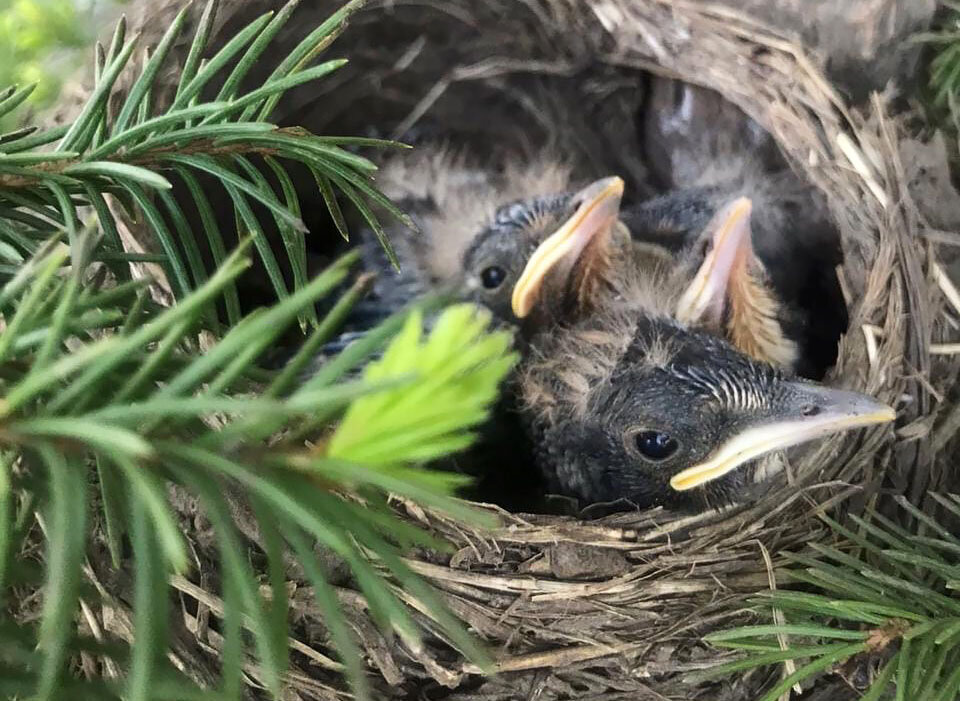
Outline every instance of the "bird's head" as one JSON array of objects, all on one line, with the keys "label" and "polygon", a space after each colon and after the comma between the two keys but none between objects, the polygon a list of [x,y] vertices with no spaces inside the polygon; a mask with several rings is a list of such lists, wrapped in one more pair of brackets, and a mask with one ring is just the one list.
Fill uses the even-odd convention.
[{"label": "bird's head", "polygon": [[785,368],[793,368],[798,358],[797,344],[785,331],[783,323],[789,312],[766,272],[765,267],[756,254],[752,242],[751,219],[753,204],[749,198],[741,197],[722,207],[686,252],[678,274],[687,278],[683,292],[676,306],[674,316],[678,321],[722,335],[737,348],[752,357]]},{"label": "bird's head", "polygon": [[791,378],[768,364],[751,359],[720,338],[681,327],[670,320],[644,317],[636,324],[633,336],[609,366],[595,361],[604,337],[596,330],[573,333],[550,350],[550,355],[562,358],[561,367],[528,370],[524,379],[524,396],[539,402],[539,416],[562,489],[593,503],[625,499],[641,506],[694,504],[715,506],[737,500],[753,473],[750,466],[778,451],[838,432],[894,420],[894,410],[865,395]]},{"label": "bird's head", "polygon": [[[788,313],[752,246],[751,219],[753,208],[750,198],[740,197],[719,208],[706,225],[673,255],[669,275],[663,275],[663,258],[671,256],[664,248],[658,256],[649,254],[661,248],[634,241],[631,255],[616,255],[611,236],[595,236],[585,245],[579,245],[575,235],[563,227],[544,241],[531,255],[513,291],[513,311],[518,318],[556,302],[574,300],[578,309],[588,311],[610,302],[610,295],[596,297],[596,292],[611,288],[629,303],[655,312],[667,311],[676,320],[688,326],[722,335],[747,355],[786,368],[793,368],[798,356],[797,344],[785,333],[782,320]],[[567,321],[577,318],[566,310]]]},{"label": "bird's head", "polygon": [[471,300],[487,306],[501,319],[524,320],[535,323],[566,312],[569,305],[578,303],[572,294],[578,287],[574,277],[592,285],[602,279],[588,268],[609,251],[609,242],[617,230],[623,182],[619,177],[609,177],[595,182],[578,192],[543,196],[505,205],[497,211],[492,221],[464,252],[462,265],[466,294]]},{"label": "bird's head", "polygon": [[715,506],[737,500],[759,460],[784,449],[843,431],[894,420],[893,409],[865,395],[791,378],[768,364],[753,360],[713,335],[685,329],[669,320],[642,318],[624,351],[606,368],[595,359],[601,354],[605,331],[581,329],[547,352],[561,359],[561,367],[534,364],[524,378],[524,395],[541,421],[562,489],[593,503],[626,499],[640,506],[696,504]]}]

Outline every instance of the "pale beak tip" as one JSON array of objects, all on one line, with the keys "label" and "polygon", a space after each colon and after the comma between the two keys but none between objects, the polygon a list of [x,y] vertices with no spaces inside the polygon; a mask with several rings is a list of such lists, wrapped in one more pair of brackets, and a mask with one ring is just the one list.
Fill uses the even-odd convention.
[{"label": "pale beak tip", "polygon": [[877,423],[886,423],[894,421],[897,417],[897,414],[895,409],[884,404],[882,409],[878,410],[877,414]]},{"label": "pale beak tip", "polygon": [[614,203],[618,206],[625,189],[625,182],[620,176],[609,176],[596,181],[580,191],[578,197],[584,205],[596,204],[601,202]]},{"label": "pale beak tip", "polygon": [[519,319],[525,318],[529,313],[532,305],[529,302],[526,295],[518,294],[518,288],[515,288],[511,303],[512,310],[515,317]]},{"label": "pale beak tip", "polygon": [[847,408],[848,414],[854,420],[855,424],[863,425],[880,424],[892,422],[898,417],[895,409],[887,404],[864,395],[860,395],[856,393],[851,393],[854,399]]},{"label": "pale beak tip", "polygon": [[731,208],[732,212],[742,216],[752,214],[752,200],[748,197],[743,196],[737,199],[732,203]]},{"label": "pale beak tip", "polygon": [[524,319],[532,310],[546,275],[563,259],[577,259],[596,235],[608,230],[611,221],[616,219],[625,185],[624,180],[617,175],[595,181],[577,195],[577,211],[561,227],[538,246],[528,261],[514,287],[511,302],[512,312],[517,319]]},{"label": "pale beak tip", "polygon": [[[739,234],[749,236],[748,231],[744,225],[748,226],[752,215],[752,200],[747,197],[740,197],[729,204],[722,218],[723,222],[717,234],[717,243],[726,239],[731,232],[736,232]],[[739,241],[740,237],[734,236],[732,241]]]},{"label": "pale beak tip", "polygon": [[[831,392],[833,396],[842,407],[834,410],[832,418],[825,414],[820,414],[827,420],[821,421],[822,427],[829,429],[825,432],[809,433],[806,437],[796,440],[799,434],[794,430],[792,437],[786,434],[787,441],[781,441],[780,447],[785,448],[829,433],[889,423],[896,419],[897,413],[893,407],[860,394],[838,390],[826,390],[820,389],[819,393]],[[672,477],[670,481],[671,488],[676,491],[686,491],[716,479],[735,469],[744,462],[727,460],[714,465],[708,462],[683,470]],[[767,448],[753,452],[749,455],[751,459],[771,451],[770,440],[766,439]],[[746,453],[741,446],[738,450],[742,456]],[[798,428],[804,428],[801,423]]]}]

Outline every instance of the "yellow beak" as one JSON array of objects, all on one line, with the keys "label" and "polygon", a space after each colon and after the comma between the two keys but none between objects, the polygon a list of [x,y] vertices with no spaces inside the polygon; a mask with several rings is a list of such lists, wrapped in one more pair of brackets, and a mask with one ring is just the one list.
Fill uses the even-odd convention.
[{"label": "yellow beak", "polygon": [[750,219],[752,210],[752,201],[744,197],[736,200],[723,209],[708,227],[708,231],[715,228],[712,247],[677,305],[676,318],[683,323],[691,324],[703,322],[705,316],[710,315],[713,321],[718,321],[722,316],[724,303],[731,275],[738,262],[749,253],[751,245]]},{"label": "yellow beak", "polygon": [[860,393],[823,387],[809,383],[793,382],[793,386],[797,388],[796,399],[790,401],[795,409],[784,411],[760,424],[746,429],[725,442],[705,461],[679,472],[670,481],[671,487],[678,491],[689,490],[721,477],[744,464],[766,454],[839,432],[892,421],[897,417],[894,409]]},{"label": "yellow beak", "polygon": [[620,177],[611,177],[597,181],[581,191],[577,197],[580,203],[575,213],[554,233],[539,245],[527,263],[513,291],[512,308],[516,318],[525,318],[535,305],[546,276],[563,259],[576,260],[594,237],[601,233],[609,230],[618,218],[624,183]]}]

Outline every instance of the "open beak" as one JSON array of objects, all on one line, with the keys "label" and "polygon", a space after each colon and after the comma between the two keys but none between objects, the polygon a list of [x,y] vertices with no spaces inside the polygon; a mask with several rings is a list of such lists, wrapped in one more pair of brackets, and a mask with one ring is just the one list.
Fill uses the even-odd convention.
[{"label": "open beak", "polygon": [[525,318],[533,308],[548,273],[564,260],[575,261],[596,236],[611,229],[618,218],[624,183],[620,177],[609,177],[595,182],[580,192],[576,198],[580,203],[576,211],[560,228],[537,247],[527,264],[513,290],[512,307],[514,315],[518,318]]},{"label": "open beak", "polygon": [[678,491],[685,491],[719,478],[737,468],[763,455],[842,431],[893,421],[896,415],[892,408],[860,393],[830,388],[803,382],[791,382],[784,408],[767,417],[761,424],[748,427],[720,446],[708,460],[684,470],[673,477],[670,482],[672,488]]},{"label": "open beak", "polygon": [[684,292],[677,306],[676,318],[683,323],[699,323],[705,320],[717,323],[721,320],[730,280],[736,266],[744,262],[752,249],[750,222],[752,203],[750,199],[743,197],[734,201],[719,212],[707,228],[707,232],[713,231],[711,248],[691,283]]}]

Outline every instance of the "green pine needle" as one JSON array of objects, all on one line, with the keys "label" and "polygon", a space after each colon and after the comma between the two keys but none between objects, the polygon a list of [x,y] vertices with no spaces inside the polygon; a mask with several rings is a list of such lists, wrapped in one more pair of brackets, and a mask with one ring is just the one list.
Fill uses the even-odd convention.
[{"label": "green pine needle", "polygon": [[[262,60],[299,3],[291,0],[276,16],[268,13],[248,24],[210,60],[200,60],[212,26],[217,3],[211,0],[204,11],[173,103],[164,114],[155,114],[150,98],[160,76],[170,68],[171,51],[187,23],[187,8],[179,13],[119,105],[119,113],[111,121],[107,107],[114,95],[114,85],[137,49],[137,37],[128,38],[123,20],[119,23],[108,52],[99,51],[97,81],[93,93],[71,125],[46,131],[31,129],[0,135],[0,207],[12,221],[0,221],[0,256],[16,265],[37,252],[30,239],[47,238],[59,225],[46,223],[52,217],[61,221],[71,235],[78,229],[77,210],[93,206],[113,248],[96,259],[116,261],[121,245],[104,194],[108,193],[135,218],[143,218],[163,248],[165,272],[171,279],[174,295],[180,300],[208,276],[191,237],[184,237],[181,214],[168,197],[158,206],[140,189],[169,190],[178,178],[190,190],[204,225],[201,229],[218,264],[229,246],[215,227],[208,194],[194,176],[213,175],[235,202],[242,230],[255,236],[257,248],[279,300],[290,295],[282,267],[249,203],[255,202],[268,208],[276,220],[292,272],[293,292],[305,286],[308,274],[301,241],[305,230],[287,169],[293,161],[303,164],[323,182],[322,194],[341,233],[346,233],[346,223],[331,182],[382,240],[392,261],[395,257],[372,204],[409,227],[413,222],[370,183],[368,175],[376,167],[368,160],[338,145],[391,146],[395,144],[370,139],[326,138],[298,128],[280,130],[265,120],[279,99],[291,89],[323,79],[346,63],[337,58],[311,65],[343,29],[349,16],[363,4],[355,0],[337,11],[282,60],[264,83],[242,93],[241,80]],[[282,188],[282,201],[263,174],[249,172],[248,158],[266,156]],[[31,86],[10,89],[0,96],[0,115],[14,112],[30,94]],[[214,102],[200,100],[201,91],[212,79],[225,74],[225,83]],[[229,290],[225,306],[228,323],[236,323],[239,315],[235,290]],[[307,309],[300,320],[302,325],[316,323],[315,313]],[[59,139],[56,152],[40,148]],[[0,267],[0,276],[11,267]]]},{"label": "green pine needle", "polygon": [[422,447],[430,443],[466,437],[463,431],[477,425],[486,417],[489,405],[496,396],[499,384],[517,359],[510,351],[511,337],[505,332],[485,334],[490,321],[489,314],[471,305],[459,305],[445,309],[428,337],[423,339],[422,314],[415,310],[381,358],[367,367],[363,379],[372,382],[393,378],[411,377],[410,384],[359,399],[352,404],[328,444],[327,453],[330,457],[374,465],[390,465],[423,461]]},{"label": "green pine needle", "polygon": [[[956,538],[943,524],[901,498],[897,502],[919,527],[939,537],[916,538],[908,530],[873,511],[873,521],[858,520],[863,536],[824,516],[824,520],[847,542],[833,547],[814,544],[812,549],[819,557],[793,555],[789,559],[807,566],[805,570],[786,569],[785,577],[815,585],[817,593],[778,591],[764,594],[750,603],[762,610],[778,609],[797,623],[748,626],[710,634],[705,640],[720,647],[739,649],[749,654],[741,659],[708,670],[697,677],[711,678],[787,660],[801,663],[800,667],[767,692],[762,701],[773,701],[792,686],[862,653],[888,659],[864,698],[880,699],[893,688],[897,699],[955,699],[960,692],[960,674],[955,673],[960,660],[960,601],[949,585],[960,572],[960,550],[950,548]],[[935,501],[952,507],[960,504],[956,495],[935,495]],[[780,639],[789,639],[787,649],[780,650]],[[917,554],[919,539],[924,554]]]},{"label": "green pine needle", "polygon": [[[196,580],[194,546],[170,500],[171,488],[194,497],[211,525],[220,567],[213,580],[224,606],[216,626],[223,644],[217,689],[222,698],[239,699],[255,665],[257,680],[273,698],[282,698],[289,655],[286,562],[294,552],[315,591],[317,607],[355,696],[371,698],[359,643],[315,553],[319,546],[341,557],[367,601],[371,620],[415,649],[420,644],[419,613],[430,619],[430,630],[486,670],[489,660],[483,648],[403,558],[407,547],[444,547],[435,536],[396,515],[389,498],[395,494],[479,527],[492,522],[452,496],[465,478],[429,469],[425,463],[470,445],[516,359],[508,333],[490,331],[490,315],[466,304],[445,309],[426,333],[423,314],[438,311],[439,300],[421,301],[409,315],[395,315],[302,382],[301,373],[371,284],[367,274],[348,284],[359,254],[346,254],[317,276],[308,271],[301,203],[292,168],[311,173],[340,233],[346,237],[350,203],[396,261],[379,218],[381,212],[410,227],[411,220],[373,186],[374,164],[353,149],[399,145],[360,137],[323,137],[299,128],[278,128],[266,120],[286,91],[327,77],[345,64],[337,58],[319,60],[363,2],[351,0],[280,60],[263,84],[246,87],[298,5],[297,0],[243,28],[213,56],[208,49],[218,2],[211,0],[202,12],[184,67],[171,64],[190,19],[182,11],[150,53],[118,23],[109,48],[96,47],[94,90],[70,125],[47,130],[27,126],[0,134],[0,597],[10,607],[34,607],[0,620],[0,695],[21,698],[160,699],[212,697],[168,664],[172,576]],[[107,582],[131,580],[134,644],[89,639],[77,624],[89,610],[123,605],[91,577],[107,570]],[[251,264],[248,251],[259,257],[276,291],[274,301],[244,317],[238,281]],[[287,370],[269,372],[258,365],[283,332],[298,327],[310,336]],[[79,675],[80,652],[113,663],[121,676],[105,681]],[[0,117],[15,118],[33,88],[0,90]],[[173,104],[161,113],[155,103],[160,77],[181,70]],[[218,187],[241,231],[221,230],[210,193]],[[237,509],[249,511],[263,538],[254,545],[241,540]],[[136,54],[145,58],[129,92],[120,96],[114,88]],[[143,253],[127,250],[125,234],[143,230],[156,247]],[[155,264],[164,274],[146,279],[130,263]],[[417,617],[398,594],[400,586],[420,603]],[[386,346],[385,354],[353,379],[371,354]],[[224,85],[215,100],[203,99],[211,82]]]}]

